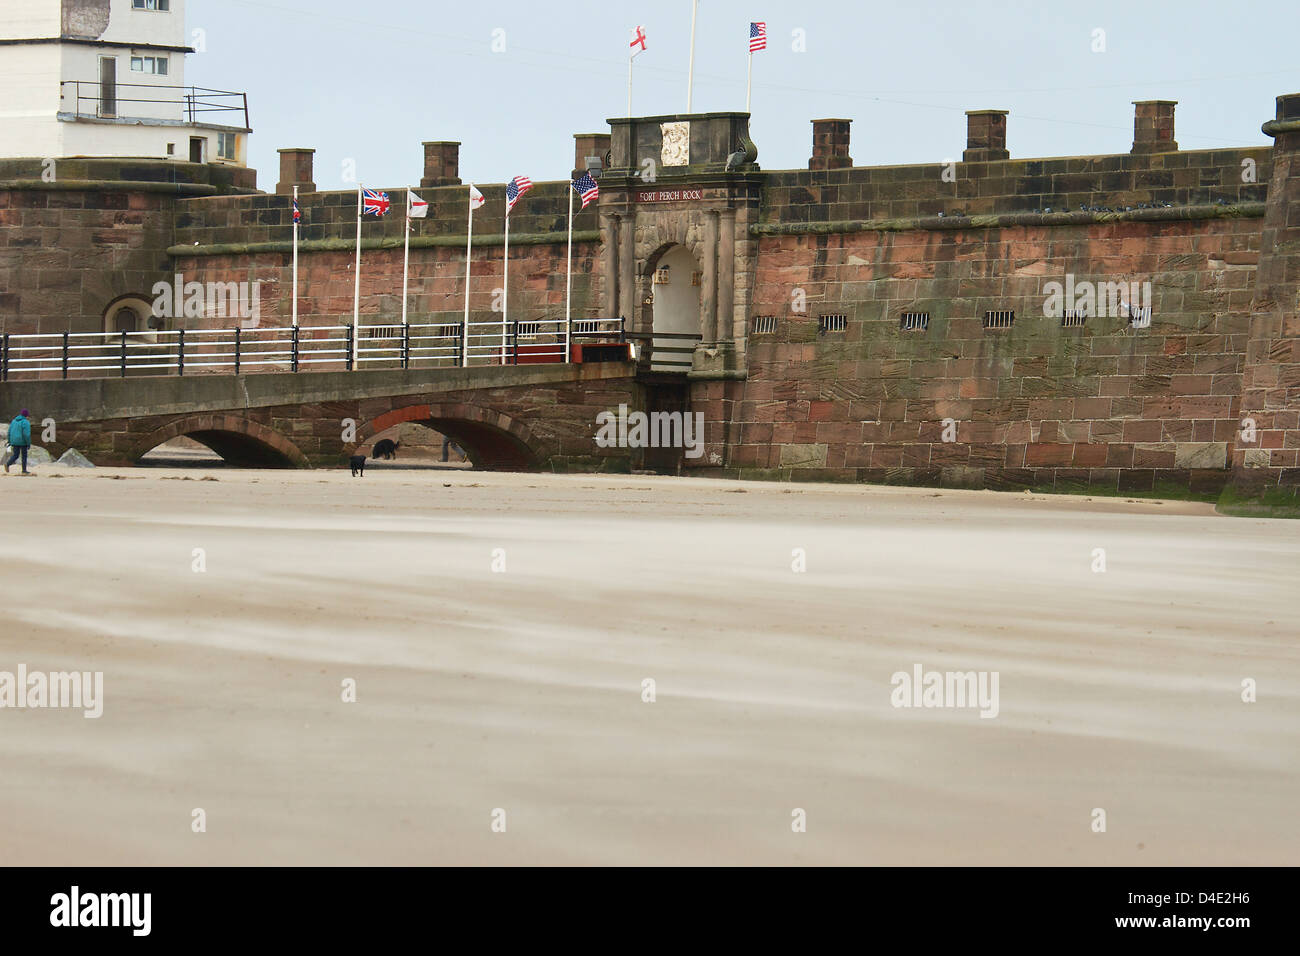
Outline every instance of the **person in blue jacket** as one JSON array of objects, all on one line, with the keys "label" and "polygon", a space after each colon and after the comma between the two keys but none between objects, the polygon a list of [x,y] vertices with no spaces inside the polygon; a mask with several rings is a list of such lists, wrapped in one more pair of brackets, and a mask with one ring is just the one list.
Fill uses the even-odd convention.
[{"label": "person in blue jacket", "polygon": [[10,467],[21,454],[22,462],[22,473],[27,474],[28,455],[31,442],[31,429],[27,409],[23,409],[10,423],[8,433],[8,442],[12,449],[12,454],[5,465],[5,473],[9,472]]}]

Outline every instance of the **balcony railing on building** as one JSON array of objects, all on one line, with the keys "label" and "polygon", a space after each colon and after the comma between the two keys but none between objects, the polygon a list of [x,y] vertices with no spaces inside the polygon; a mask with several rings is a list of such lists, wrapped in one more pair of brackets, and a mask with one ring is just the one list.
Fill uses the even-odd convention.
[{"label": "balcony railing on building", "polygon": [[76,119],[110,119],[155,121],[229,127],[245,130],[250,128],[246,93],[216,90],[187,86],[98,82],[70,80],[61,82],[62,113]]}]

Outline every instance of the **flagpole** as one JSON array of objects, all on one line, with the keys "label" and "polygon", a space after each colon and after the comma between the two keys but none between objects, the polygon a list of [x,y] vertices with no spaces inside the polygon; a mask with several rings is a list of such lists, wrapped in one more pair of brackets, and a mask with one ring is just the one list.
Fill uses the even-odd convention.
[{"label": "flagpole", "polygon": [[751,51],[748,56],[747,86],[746,103],[746,113],[750,112],[752,81],[752,74],[753,52]]},{"label": "flagpole", "polygon": [[474,201],[473,196],[474,184],[471,182],[467,235],[466,266],[464,315],[462,336],[461,367],[468,367],[469,310],[471,277],[471,256],[473,223]]},{"label": "flagpole", "polygon": [[360,337],[359,318],[361,255],[362,198],[362,185],[359,183],[357,193],[358,202],[357,209],[356,262],[354,293],[353,338],[352,349],[352,365],[354,370],[358,370],[359,341]]},{"label": "flagpole", "polygon": [[501,329],[502,334],[500,358],[501,364],[505,365],[506,356],[508,319],[508,259],[509,237],[509,208],[507,208],[505,218],[503,264],[503,305],[502,312],[503,316]]},{"label": "flagpole", "polygon": [[411,188],[407,187],[407,213],[405,223],[404,261],[402,304],[402,323],[404,327],[408,325],[407,303],[409,268],[409,240],[412,226],[411,213]]},{"label": "flagpole", "polygon": [[[292,293],[293,297],[292,308],[292,327],[297,327],[299,323],[298,314],[298,300],[299,278],[298,263],[299,223],[295,217],[293,224],[293,262]],[[298,212],[298,198],[299,186],[294,186],[293,209]]]},{"label": "flagpole", "polygon": [[634,54],[629,56],[628,75],[627,113],[629,119],[632,115],[632,94],[633,72],[633,63],[635,56]]},{"label": "flagpole", "polygon": [[692,110],[693,72],[695,53],[695,41],[696,23],[698,8],[698,0],[692,0],[692,15],[690,41],[690,55],[688,71],[688,84],[686,112],[689,114]]},{"label": "flagpole", "polygon": [[566,311],[564,341],[564,363],[570,362],[571,306],[571,279],[572,257],[573,208],[573,195],[574,191],[570,181],[568,192],[568,238],[566,268]]}]

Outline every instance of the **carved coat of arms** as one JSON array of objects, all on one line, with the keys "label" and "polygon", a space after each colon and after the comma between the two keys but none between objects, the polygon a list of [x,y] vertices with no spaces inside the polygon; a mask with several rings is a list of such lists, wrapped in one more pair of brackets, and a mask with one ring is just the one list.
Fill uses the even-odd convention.
[{"label": "carved coat of arms", "polygon": [[690,123],[685,121],[661,123],[662,140],[661,163],[665,167],[689,165],[689,143]]}]

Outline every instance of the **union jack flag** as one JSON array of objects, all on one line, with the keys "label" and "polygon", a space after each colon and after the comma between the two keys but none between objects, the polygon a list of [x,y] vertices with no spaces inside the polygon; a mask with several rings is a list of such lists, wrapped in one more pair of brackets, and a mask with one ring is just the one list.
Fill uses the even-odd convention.
[{"label": "union jack flag", "polygon": [[506,186],[506,196],[507,200],[506,213],[508,215],[523,194],[533,187],[533,183],[526,176],[517,176]]},{"label": "union jack flag", "polygon": [[589,171],[571,183],[572,187],[582,197],[582,208],[585,209],[588,204],[598,198],[599,194],[598,184]]},{"label": "union jack flag", "polygon": [[751,54],[766,48],[767,31],[765,22],[751,22],[749,34],[749,51]]},{"label": "union jack flag", "polygon": [[295,225],[300,224],[302,220],[302,213],[298,203],[295,199],[293,202],[293,207],[292,220]]},{"label": "union jack flag", "polygon": [[381,218],[386,214],[391,205],[389,195],[385,192],[381,192],[369,189],[363,189],[363,215],[374,215]]}]

